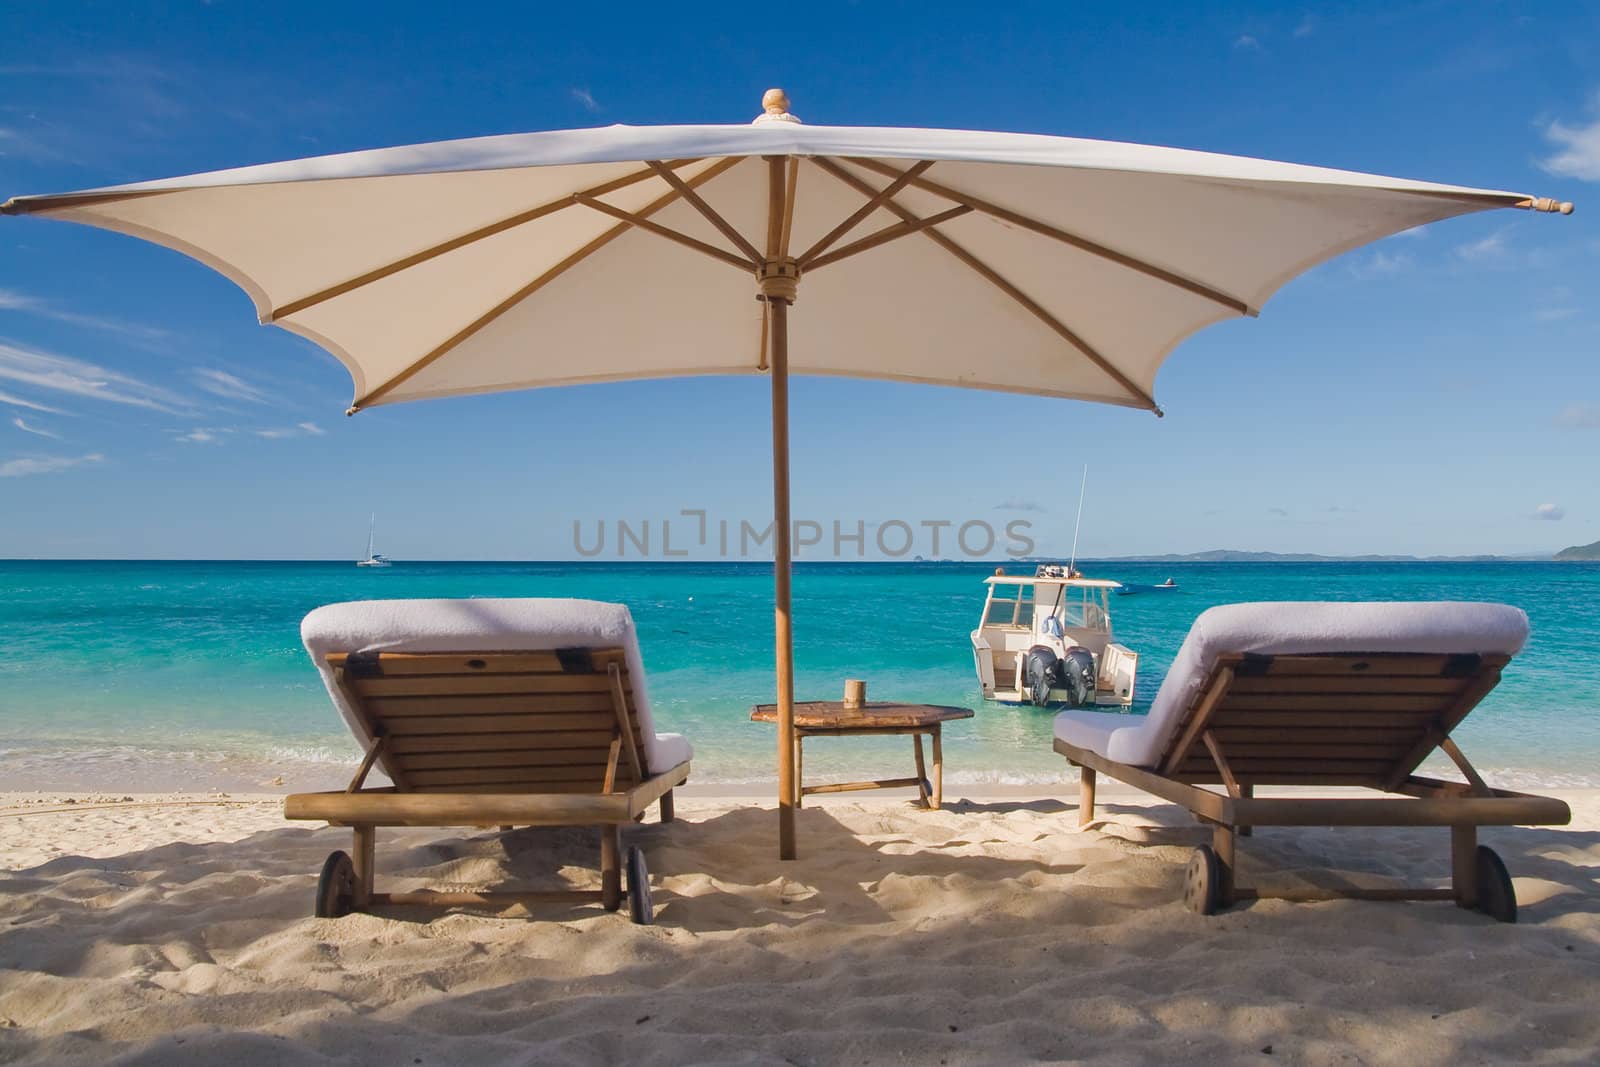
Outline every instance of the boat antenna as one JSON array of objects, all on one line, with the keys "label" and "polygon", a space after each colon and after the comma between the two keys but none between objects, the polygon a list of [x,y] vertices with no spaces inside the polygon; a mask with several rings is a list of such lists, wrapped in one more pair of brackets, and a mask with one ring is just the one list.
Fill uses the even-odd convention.
[{"label": "boat antenna", "polygon": [[1082,481],[1080,487],[1080,494],[1074,528],[1074,536],[1068,570],[1068,578],[1075,570],[1076,554],[1078,549],[1079,529],[1080,529],[1087,478],[1087,463],[1083,467]]}]

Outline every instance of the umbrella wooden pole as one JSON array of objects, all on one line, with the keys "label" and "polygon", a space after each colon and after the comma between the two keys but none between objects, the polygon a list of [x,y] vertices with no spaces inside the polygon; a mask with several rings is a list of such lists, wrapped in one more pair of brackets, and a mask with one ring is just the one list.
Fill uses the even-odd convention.
[{"label": "umbrella wooden pole", "polygon": [[791,860],[797,857],[796,845],[793,650],[791,607],[791,540],[788,419],[787,300],[771,298],[770,369],[771,374],[774,511],[775,656],[779,770],[778,790],[780,859]]},{"label": "umbrella wooden pole", "polygon": [[[781,861],[797,859],[796,816],[799,791],[794,715],[793,648],[791,605],[791,547],[787,312],[796,295],[799,271],[788,250],[799,161],[780,156],[766,157],[769,185],[766,257],[757,270],[758,288],[766,305],[764,348],[769,349],[772,407],[775,648],[778,761],[779,849]],[[762,104],[768,115],[787,110],[787,99],[781,90],[768,90]]]}]

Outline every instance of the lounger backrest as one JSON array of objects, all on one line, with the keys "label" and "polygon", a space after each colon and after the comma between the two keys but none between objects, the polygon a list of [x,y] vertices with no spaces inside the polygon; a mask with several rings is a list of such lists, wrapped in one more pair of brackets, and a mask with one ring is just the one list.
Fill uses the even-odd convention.
[{"label": "lounger backrest", "polygon": [[[396,720],[398,730],[436,741],[395,740],[397,755],[380,750],[379,769],[405,788],[447,789],[487,786],[498,792],[571,782],[570,791],[594,791],[600,779],[593,773],[596,729],[610,729],[609,666],[617,666],[640,760],[659,772],[682,760],[655,732],[644,669],[631,612],[622,604],[559,598],[378,599],[326,605],[310,612],[302,622],[301,637],[339,713],[365,749],[375,740],[374,727]],[[335,674],[334,656],[345,673],[350,655],[360,657],[347,679]],[[433,763],[407,776],[407,755]],[[588,650],[590,670],[580,670],[576,650]],[[398,751],[431,745],[437,752]],[[532,767],[568,768],[535,772]]]},{"label": "lounger backrest", "polygon": [[[637,783],[628,749],[632,748],[645,778],[650,773],[625,648],[495,652],[329,652],[325,657],[342,695],[368,737],[381,739],[379,762],[399,790],[407,792],[596,793]],[[608,767],[614,767],[614,781],[607,782]]]},{"label": "lounger backrest", "polygon": [[1238,785],[1356,785],[1390,789],[1405,779],[1497,684],[1508,655],[1381,653],[1255,655],[1221,654],[1203,685],[1199,686],[1162,760],[1161,771],[1191,784],[1226,782],[1212,747],[1217,747]]}]

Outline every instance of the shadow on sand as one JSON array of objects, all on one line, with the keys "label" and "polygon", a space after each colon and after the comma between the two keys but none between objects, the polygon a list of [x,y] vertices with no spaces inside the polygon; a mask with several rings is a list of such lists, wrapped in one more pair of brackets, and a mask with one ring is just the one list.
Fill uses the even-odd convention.
[{"label": "shadow on sand", "polygon": [[[1600,833],[1510,829],[1483,833],[1532,893],[1520,927],[1505,927],[1445,905],[1266,903],[1202,920],[1177,904],[1185,852],[1208,835],[1179,807],[1105,803],[1098,831],[1076,832],[1076,809],[1059,801],[956,802],[937,814],[892,806],[809,807],[799,814],[799,862],[776,860],[774,811],[750,805],[631,828],[655,876],[658,926],[640,928],[593,908],[538,908],[532,920],[403,909],[337,920],[309,919],[315,874],[328,850],[347,847],[347,831],[296,828],[258,833],[235,843],[166,845],[102,860],[68,856],[0,879],[0,1017],[0,1060],[214,1062],[229,1058],[289,1062],[799,1062],[977,1062],[1058,1058],[1225,1060],[1258,1054],[1262,1045],[1397,1063],[1371,1034],[1432,1026],[1423,1065],[1464,1055],[1515,1060],[1540,1033],[1600,1043],[1600,1023],[1582,1003],[1600,996],[1599,898]],[[593,887],[597,836],[586,829],[524,829],[505,834],[415,830],[379,834],[379,876],[391,886]],[[1448,836],[1383,831],[1267,829],[1241,844],[1246,879],[1314,877],[1319,870],[1358,880],[1444,878]],[[1499,976],[1541,971],[1549,977],[1508,987]]]}]

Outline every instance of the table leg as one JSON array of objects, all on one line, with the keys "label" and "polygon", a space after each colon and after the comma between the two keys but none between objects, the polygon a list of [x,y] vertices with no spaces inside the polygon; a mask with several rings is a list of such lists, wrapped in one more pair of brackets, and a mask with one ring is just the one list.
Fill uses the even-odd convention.
[{"label": "table leg", "polygon": [[942,745],[941,741],[942,729],[941,725],[935,725],[931,732],[931,749],[933,768],[933,793],[932,808],[936,810],[940,809],[942,802]]},{"label": "table leg", "polygon": [[796,730],[795,741],[795,751],[794,804],[797,809],[803,807],[803,734]]},{"label": "table leg", "polygon": [[921,732],[912,732],[920,802],[924,808],[929,808],[931,799],[925,766],[921,736]]}]

